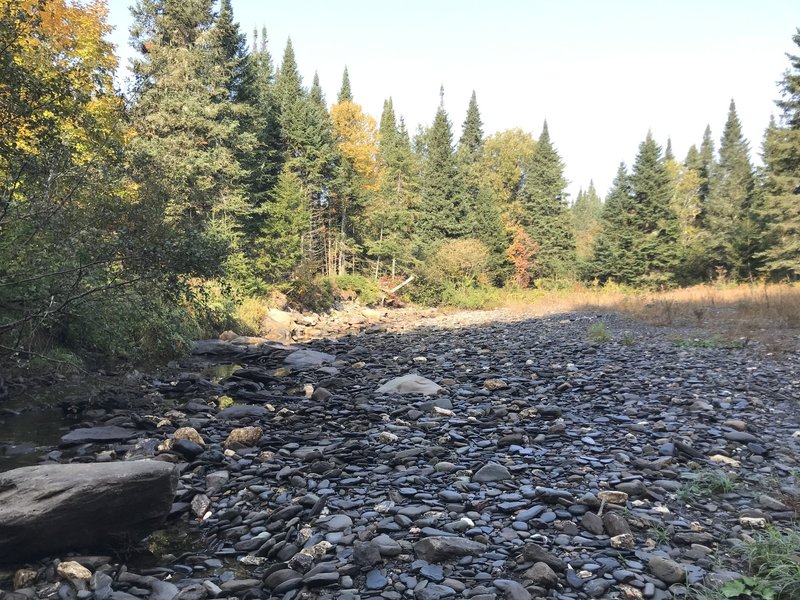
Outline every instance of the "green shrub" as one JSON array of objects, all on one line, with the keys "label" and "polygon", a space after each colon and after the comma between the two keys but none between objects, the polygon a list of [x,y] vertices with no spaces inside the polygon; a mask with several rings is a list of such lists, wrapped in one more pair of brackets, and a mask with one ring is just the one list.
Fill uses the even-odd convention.
[{"label": "green shrub", "polygon": [[290,306],[299,310],[308,310],[319,313],[327,311],[333,306],[334,300],[333,288],[329,279],[317,277],[302,276],[292,282],[287,292],[287,296]]},{"label": "green shrub", "polygon": [[236,317],[237,325],[233,330],[243,335],[259,335],[261,331],[261,327],[264,320],[268,315],[269,307],[267,300],[259,297],[247,297],[236,307]]},{"label": "green shrub", "polygon": [[341,275],[334,278],[334,283],[339,290],[351,290],[356,292],[361,303],[365,305],[374,305],[380,300],[381,292],[377,282],[372,279],[356,274]]},{"label": "green shrub", "polygon": [[606,326],[603,322],[594,322],[589,328],[587,333],[589,340],[597,342],[606,342],[611,340],[612,338]]},{"label": "green shrub", "polygon": [[441,302],[445,305],[463,309],[476,310],[495,308],[501,304],[501,290],[488,286],[481,286],[464,289],[458,286],[449,285],[445,287]]}]

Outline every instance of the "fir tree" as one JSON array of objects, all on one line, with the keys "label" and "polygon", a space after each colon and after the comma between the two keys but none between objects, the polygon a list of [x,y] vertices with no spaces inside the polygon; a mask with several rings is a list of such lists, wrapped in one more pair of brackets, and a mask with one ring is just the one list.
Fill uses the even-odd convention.
[{"label": "fir tree", "polygon": [[348,70],[346,65],[343,72],[341,87],[337,98],[337,102],[340,103],[346,101],[352,102],[353,98],[349,76]]},{"label": "fir tree", "polygon": [[[765,262],[763,270],[775,277],[786,277],[796,280],[800,277],[800,54],[794,55],[789,54],[791,69],[787,70],[780,85],[781,99],[775,103],[782,110],[779,123],[772,122],[766,132],[764,146],[765,178],[765,194],[763,215],[767,219],[766,248],[761,257]],[[793,41],[800,49],[800,27],[793,36]]]},{"label": "fir tree", "polygon": [[289,37],[285,48],[280,68],[275,78],[274,91],[274,96],[280,124],[282,129],[288,129],[288,121],[291,108],[298,100],[302,99],[305,95],[291,40]]},{"label": "fir tree", "polygon": [[453,148],[453,138],[451,126],[443,104],[443,88],[440,92],[440,101],[432,126],[424,135],[424,152],[420,194],[421,198],[418,219],[418,235],[423,244],[430,244],[436,241],[461,237],[465,234],[465,219],[466,215],[460,178]]},{"label": "fir tree", "polygon": [[246,76],[246,62],[247,58],[246,43],[246,37],[240,30],[239,25],[234,19],[231,0],[221,0],[220,11],[214,22],[212,33],[213,42],[219,55],[219,65],[225,70],[226,85],[232,98],[236,99],[239,95]]},{"label": "fir tree", "polygon": [[593,244],[592,260],[584,276],[605,283],[612,281],[628,283],[636,281],[641,274],[634,253],[637,240],[637,229],[630,219],[634,212],[633,194],[626,165],[621,163],[605,201],[601,214],[601,229]]},{"label": "fir tree", "polygon": [[667,142],[664,153],[664,161],[676,160],[672,149],[672,145],[671,138],[667,137]]},{"label": "fir tree", "polygon": [[726,272],[738,278],[751,277],[755,267],[753,260],[756,253],[757,225],[753,209],[754,183],[753,167],[750,162],[748,144],[742,134],[741,124],[736,112],[735,103],[731,100],[720,146],[718,163],[712,171],[709,192],[705,207],[705,226],[707,233],[706,252],[710,267],[717,269],[724,268]]},{"label": "fir tree", "polygon": [[534,276],[539,277],[554,277],[574,274],[576,251],[575,240],[565,192],[567,183],[563,173],[564,167],[562,160],[551,142],[546,121],[525,175],[519,195],[522,212],[521,223],[530,237],[539,246]]}]

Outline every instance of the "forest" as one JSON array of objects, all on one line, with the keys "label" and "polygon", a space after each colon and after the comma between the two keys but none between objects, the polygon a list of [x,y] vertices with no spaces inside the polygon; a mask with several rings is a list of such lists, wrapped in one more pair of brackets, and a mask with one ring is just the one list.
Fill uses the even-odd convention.
[{"label": "forest", "polygon": [[[0,0],[0,358],[20,364],[35,359],[69,362],[75,354],[154,361],[183,352],[191,340],[229,328],[257,330],[259,314],[278,296],[297,309],[326,310],[341,290],[353,290],[368,304],[413,274],[414,280],[400,292],[408,302],[477,306],[492,291],[615,286],[664,289],[711,281],[796,281],[800,275],[800,52],[792,56],[777,93],[777,113],[756,150],[745,137],[732,99],[723,132],[704,131],[685,157],[675,157],[669,140],[656,140],[647,132],[629,164],[620,164],[610,192],[602,199],[591,184],[569,199],[557,131],[512,129],[485,135],[477,95],[470,96],[464,123],[455,125],[445,109],[443,89],[429,128],[405,124],[388,91],[379,120],[364,112],[345,66],[336,98],[325,98],[316,75],[309,84],[302,79],[290,39],[279,58],[271,53],[266,29],[243,32],[228,0],[138,0],[133,8],[133,87],[124,95],[113,85],[118,60],[108,40],[107,6],[100,0]],[[792,39],[800,48],[800,28]]]}]

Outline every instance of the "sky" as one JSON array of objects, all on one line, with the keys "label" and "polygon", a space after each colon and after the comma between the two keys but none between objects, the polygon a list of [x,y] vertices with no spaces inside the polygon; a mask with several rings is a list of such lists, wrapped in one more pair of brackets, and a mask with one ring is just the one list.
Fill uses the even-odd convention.
[{"label": "sky", "polygon": [[[290,36],[305,85],[309,85],[316,70],[329,103],[336,100],[344,67],[348,68],[355,100],[378,121],[385,98],[392,96],[395,110],[404,117],[411,132],[432,122],[439,100],[439,86],[444,86],[444,102],[458,140],[472,90],[476,93],[486,135],[518,126],[538,137],[545,118],[553,141],[563,160],[572,198],[592,180],[602,196],[606,193],[621,161],[631,165],[641,142],[649,130],[663,146],[670,137],[676,158],[683,159],[692,144],[699,145],[707,124],[718,146],[730,101],[734,98],[754,162],[758,163],[762,137],[779,95],[778,82],[789,65],[785,53],[800,53],[792,38],[800,24],[800,3],[796,0],[481,0],[281,0],[232,0],[235,17],[249,37],[255,28],[267,27],[270,53],[278,64]],[[109,23],[116,28],[110,36],[125,66],[133,52],[128,46],[131,0],[109,0]]]}]

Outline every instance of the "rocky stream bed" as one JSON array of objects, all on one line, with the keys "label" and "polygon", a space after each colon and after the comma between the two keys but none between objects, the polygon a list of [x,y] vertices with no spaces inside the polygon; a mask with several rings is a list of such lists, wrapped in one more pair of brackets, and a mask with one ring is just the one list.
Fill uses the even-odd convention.
[{"label": "rocky stream bed", "polygon": [[[63,406],[74,418],[59,445],[41,450],[43,463],[117,462],[147,458],[174,464],[180,478],[165,528],[141,544],[107,555],[62,553],[0,570],[0,598],[114,599],[293,598],[474,599],[586,598],[665,599],[685,597],[690,587],[735,579],[744,567],[734,548],[765,523],[790,528],[800,508],[800,360],[793,354],[769,358],[755,343],[739,348],[676,344],[674,331],[628,321],[617,315],[567,314],[536,318],[498,310],[490,313],[424,314],[360,324],[353,335],[315,339],[290,347],[210,341],[199,344],[194,359],[157,376],[129,378],[124,388],[85,403],[76,395]],[[612,339],[593,341],[586,332],[601,321]]]}]

